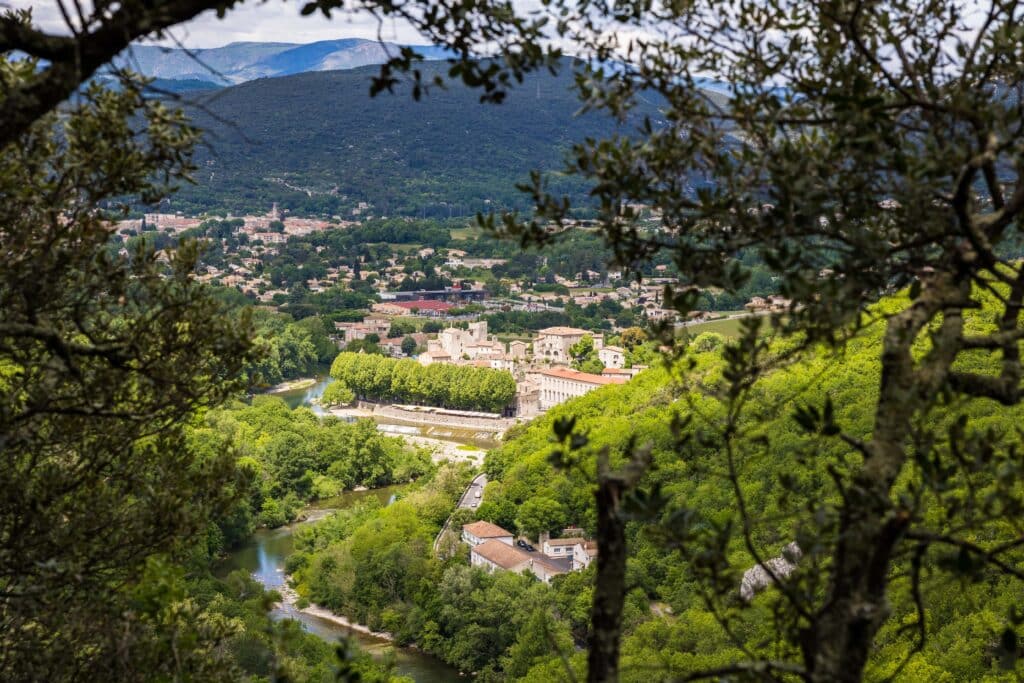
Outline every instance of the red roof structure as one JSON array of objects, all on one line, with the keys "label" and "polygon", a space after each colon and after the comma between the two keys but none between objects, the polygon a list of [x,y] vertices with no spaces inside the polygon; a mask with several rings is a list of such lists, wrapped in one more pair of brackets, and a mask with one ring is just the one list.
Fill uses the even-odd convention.
[{"label": "red roof structure", "polygon": [[428,311],[447,312],[454,306],[447,302],[421,299],[412,301],[389,302],[408,310],[417,309],[421,311]]}]

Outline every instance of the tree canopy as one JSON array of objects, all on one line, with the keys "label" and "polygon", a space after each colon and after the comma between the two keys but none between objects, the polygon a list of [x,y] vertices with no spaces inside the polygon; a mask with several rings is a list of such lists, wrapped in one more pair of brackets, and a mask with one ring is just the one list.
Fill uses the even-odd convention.
[{"label": "tree canopy", "polygon": [[372,400],[394,401],[476,411],[501,412],[512,403],[517,388],[510,372],[448,364],[433,364],[424,366],[411,359],[397,360],[373,354],[343,352],[338,355],[331,367],[331,375],[346,385],[359,396]]}]

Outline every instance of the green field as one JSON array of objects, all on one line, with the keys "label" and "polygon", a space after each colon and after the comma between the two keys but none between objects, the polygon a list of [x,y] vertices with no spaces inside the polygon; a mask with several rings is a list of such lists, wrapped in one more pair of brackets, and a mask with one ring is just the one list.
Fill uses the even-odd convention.
[{"label": "green field", "polygon": [[408,254],[423,248],[424,245],[415,243],[401,244],[403,243],[387,243],[392,250],[397,253]]},{"label": "green field", "polygon": [[473,225],[469,225],[461,228],[455,228],[450,230],[451,238],[454,240],[470,240],[475,238],[482,234],[482,230],[477,226]]},{"label": "green field", "polygon": [[742,319],[719,320],[714,320],[690,326],[684,327],[684,332],[691,337],[694,337],[705,332],[711,332],[721,334],[728,337],[737,337],[740,333]]},{"label": "green field", "polygon": [[[688,334],[691,338],[705,332],[711,332],[721,334],[728,337],[739,337],[743,318],[734,318],[732,319],[724,319],[712,320],[683,328],[684,333]],[[742,313],[746,311],[721,311],[716,313],[721,315],[723,318]],[[762,332],[768,329],[767,319],[762,328]]]}]

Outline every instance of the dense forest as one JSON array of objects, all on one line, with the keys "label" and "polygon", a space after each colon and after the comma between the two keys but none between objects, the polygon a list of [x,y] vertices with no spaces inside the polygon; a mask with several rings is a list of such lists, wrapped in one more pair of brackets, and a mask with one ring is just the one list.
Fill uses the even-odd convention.
[{"label": "dense forest", "polygon": [[[274,201],[292,212],[348,216],[360,201],[372,204],[375,215],[445,217],[505,207],[526,207],[525,198],[512,184],[527,181],[529,172],[537,167],[549,173],[554,187],[584,198],[583,185],[560,174],[571,145],[588,136],[603,136],[617,130],[612,118],[602,114],[577,116],[578,103],[570,89],[572,78],[563,70],[559,76],[533,75],[499,107],[478,106],[478,94],[460,84],[436,91],[416,104],[403,84],[395,88],[396,96],[366,97],[371,79],[380,69],[371,66],[344,71],[308,73],[249,82],[197,97],[189,115],[205,130],[206,147],[198,152],[197,186],[184,188],[169,204],[173,210],[192,212],[224,208],[236,213],[263,211]],[[446,63],[425,63],[420,68],[426,80],[447,70]],[[655,106],[630,115],[638,123],[644,115],[658,116]]]}]

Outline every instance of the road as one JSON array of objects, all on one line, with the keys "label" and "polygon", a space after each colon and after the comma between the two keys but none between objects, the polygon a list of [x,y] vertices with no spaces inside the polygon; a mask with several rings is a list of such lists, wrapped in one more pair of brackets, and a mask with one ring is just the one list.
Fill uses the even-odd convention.
[{"label": "road", "polygon": [[[474,478],[461,497],[457,506],[459,508],[471,508],[482,501],[483,490],[487,483],[487,477],[486,473],[482,473]],[[478,498],[477,492],[481,493]]]},{"label": "road", "polygon": [[[482,501],[483,490],[487,483],[487,477],[486,473],[481,473],[472,480],[458,501],[457,508],[473,508],[474,504],[479,505]],[[445,532],[449,527],[451,517],[449,516],[442,528],[435,538],[433,545],[434,552],[436,554],[439,542]],[[478,491],[480,492],[480,497],[475,496]]]}]

